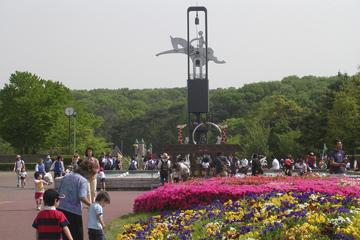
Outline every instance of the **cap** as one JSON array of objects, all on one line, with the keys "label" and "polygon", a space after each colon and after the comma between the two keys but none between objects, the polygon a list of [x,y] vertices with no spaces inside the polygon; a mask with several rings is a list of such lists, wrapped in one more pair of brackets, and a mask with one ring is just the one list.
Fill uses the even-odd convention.
[{"label": "cap", "polygon": [[60,199],[65,198],[65,195],[60,195],[56,190],[52,189],[47,189],[44,193],[43,197],[44,201],[44,202],[48,202],[50,199],[50,201],[56,199]]},{"label": "cap", "polygon": [[16,155],[16,158],[21,158],[21,155]]}]

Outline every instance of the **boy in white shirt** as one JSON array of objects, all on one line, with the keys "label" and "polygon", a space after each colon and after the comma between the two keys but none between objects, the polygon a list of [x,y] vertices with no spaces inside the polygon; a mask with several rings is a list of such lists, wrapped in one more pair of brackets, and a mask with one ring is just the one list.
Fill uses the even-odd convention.
[{"label": "boy in white shirt", "polygon": [[104,231],[105,225],[103,217],[103,207],[104,207],[108,204],[110,204],[110,197],[108,193],[103,191],[96,196],[95,203],[92,203],[89,208],[88,221],[88,230],[89,240],[105,240],[105,236]]}]

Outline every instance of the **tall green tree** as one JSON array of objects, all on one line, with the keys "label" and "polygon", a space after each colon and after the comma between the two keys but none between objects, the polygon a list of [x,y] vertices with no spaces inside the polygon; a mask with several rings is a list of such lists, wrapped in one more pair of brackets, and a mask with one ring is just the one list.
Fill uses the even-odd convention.
[{"label": "tall green tree", "polygon": [[53,147],[59,148],[60,153],[64,153],[64,149],[68,146],[68,121],[64,114],[65,107],[71,106],[75,106],[79,117],[83,121],[78,121],[79,136],[78,141],[79,145],[86,143],[97,143],[101,142],[101,146],[106,145],[105,140],[94,136],[94,130],[101,125],[101,118],[93,115],[82,110],[79,104],[76,104],[70,90],[61,83],[42,79],[35,75],[28,72],[16,72],[10,76],[9,82],[0,92],[0,112],[4,113],[0,120],[0,129],[1,137],[10,144],[18,151],[25,153],[35,153],[42,150],[46,151]]}]

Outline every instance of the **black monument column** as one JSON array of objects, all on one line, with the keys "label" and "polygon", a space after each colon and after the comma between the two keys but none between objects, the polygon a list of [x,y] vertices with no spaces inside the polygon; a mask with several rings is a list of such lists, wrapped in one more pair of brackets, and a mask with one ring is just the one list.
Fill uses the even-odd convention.
[{"label": "black monument column", "polygon": [[[188,94],[187,98],[188,114],[189,143],[192,144],[194,139],[192,134],[195,127],[203,121],[202,115],[206,115],[209,111],[209,91],[208,68],[208,53],[207,8],[200,6],[198,7],[189,7],[187,10],[187,37],[188,75],[187,84]],[[201,31],[196,31],[196,37],[190,40],[190,23],[195,23],[196,29],[200,22],[198,15],[199,12],[204,13],[205,23],[205,34]],[[196,142],[202,144],[207,144],[207,127],[200,127],[194,137]],[[190,14],[195,12],[196,16],[193,22],[190,22]],[[191,44],[197,44],[194,46]]]}]

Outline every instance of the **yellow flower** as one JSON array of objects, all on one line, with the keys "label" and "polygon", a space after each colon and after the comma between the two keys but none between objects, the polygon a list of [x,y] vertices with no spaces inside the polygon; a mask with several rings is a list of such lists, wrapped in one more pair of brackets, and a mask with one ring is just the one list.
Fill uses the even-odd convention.
[{"label": "yellow flower", "polygon": [[133,233],[129,233],[131,234],[118,234],[117,236],[117,240],[130,240],[135,239],[136,235]]},{"label": "yellow flower", "polygon": [[206,230],[209,236],[211,236],[215,235],[220,232],[221,226],[222,225],[218,222],[211,222],[205,225],[206,229]]},{"label": "yellow flower", "polygon": [[228,211],[230,212],[225,212],[225,219],[228,220],[232,221],[241,220],[244,215],[244,214],[243,210],[242,210],[238,212]]},{"label": "yellow flower", "polygon": [[307,222],[314,225],[314,224],[318,224],[325,223],[327,222],[326,215],[324,213],[320,212],[315,213],[311,212],[307,217]]},{"label": "yellow flower", "polygon": [[232,200],[231,199],[227,201],[222,205],[225,207],[233,204]]}]

